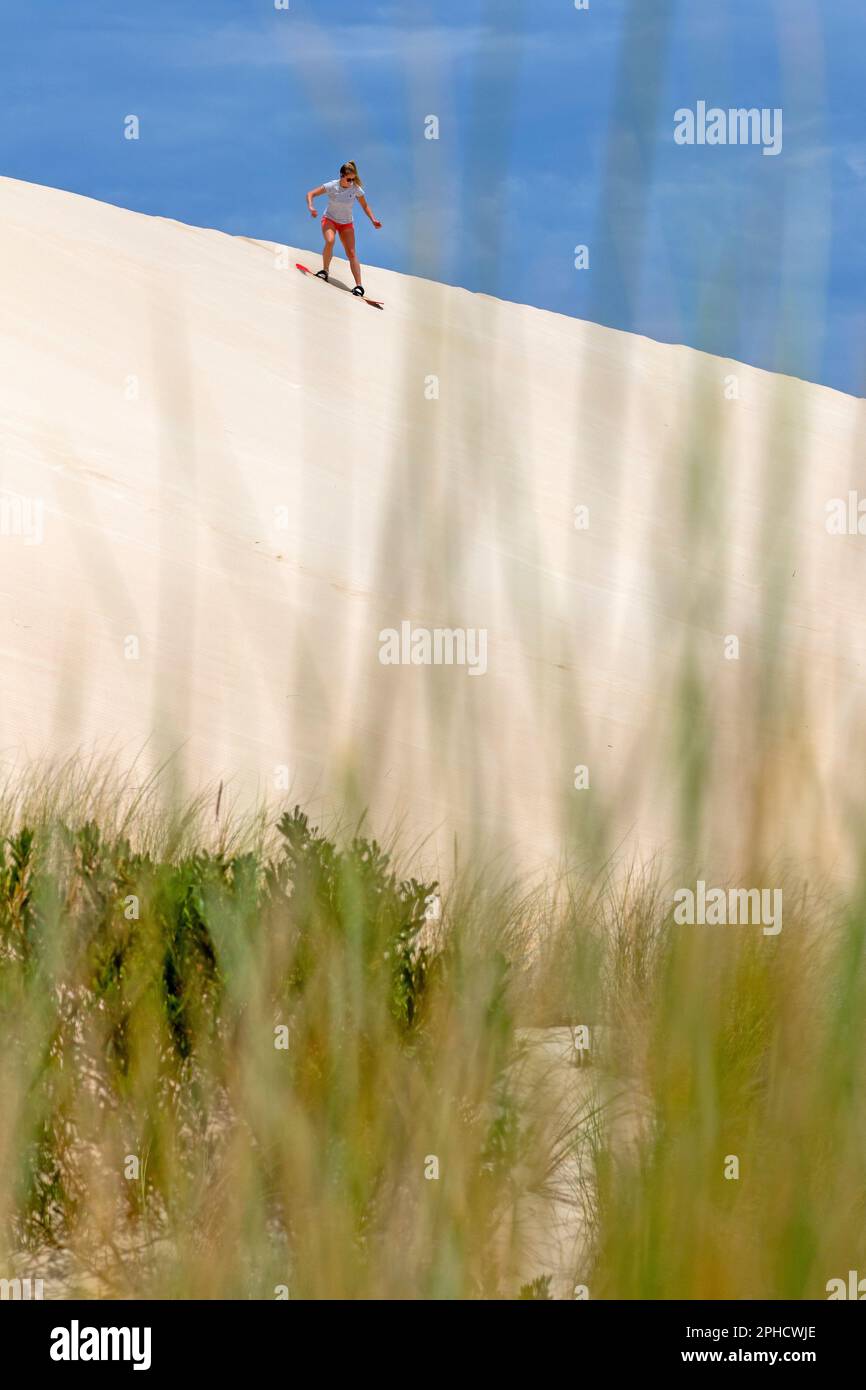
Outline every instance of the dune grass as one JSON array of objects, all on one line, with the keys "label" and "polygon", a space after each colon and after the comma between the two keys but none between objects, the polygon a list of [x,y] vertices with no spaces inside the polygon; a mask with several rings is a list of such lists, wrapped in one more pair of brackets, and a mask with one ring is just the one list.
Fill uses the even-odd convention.
[{"label": "dune grass", "polygon": [[[857,893],[837,902],[787,883],[784,930],[770,938],[753,926],[677,926],[671,886],[654,873],[583,882],[568,878],[528,891],[475,876],[442,890],[399,869],[399,859],[362,835],[325,836],[298,809],[221,826],[215,842],[211,796],[160,822],[156,782],[126,802],[111,781],[85,787],[65,797],[33,785],[26,800],[5,801],[0,876],[0,1244],[8,1277],[44,1270],[47,1295],[197,1298],[545,1298],[555,1296],[650,1298],[825,1298],[826,1281],[864,1263],[866,1120],[866,911]],[[589,1028],[589,1052],[574,1050],[567,1029]],[[555,1253],[544,1229],[566,1218]]]}]

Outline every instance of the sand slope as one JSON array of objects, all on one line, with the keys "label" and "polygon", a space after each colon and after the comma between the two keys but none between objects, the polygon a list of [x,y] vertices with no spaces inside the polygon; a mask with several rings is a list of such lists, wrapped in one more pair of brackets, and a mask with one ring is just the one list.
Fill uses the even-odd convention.
[{"label": "sand slope", "polygon": [[[296,273],[293,263],[316,255],[135,214],[53,189],[0,179],[0,476],[4,505],[0,558],[3,755],[6,762],[83,747],[120,747],[153,765],[169,754],[183,787],[227,777],[242,794],[290,783],[290,796],[318,808],[369,805],[378,830],[398,819],[447,859],[455,831],[462,846],[504,847],[504,862],[539,863],[617,843],[645,854],[688,838],[688,816],[671,763],[711,735],[712,750],[692,771],[708,797],[698,843],[735,857],[745,842],[771,850],[780,815],[796,816],[801,845],[828,862],[841,851],[858,799],[866,613],[866,537],[827,535],[824,504],[857,486],[864,404],[830,390],[467,291],[370,268],[365,283],[387,306],[380,314]],[[379,633],[402,624],[487,630],[487,668],[382,665]],[[767,794],[757,814],[745,795],[759,768]],[[576,765],[589,767],[590,789],[574,790]],[[740,660],[725,660],[727,634],[739,636]],[[364,225],[360,253],[374,254],[376,233]],[[589,528],[575,529],[578,506],[588,507]]]}]

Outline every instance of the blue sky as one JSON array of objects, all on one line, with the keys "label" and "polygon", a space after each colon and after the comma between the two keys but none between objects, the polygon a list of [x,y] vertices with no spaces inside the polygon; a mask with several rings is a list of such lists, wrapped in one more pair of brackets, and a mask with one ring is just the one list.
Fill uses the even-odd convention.
[{"label": "blue sky", "polygon": [[[863,59],[866,48],[866,5],[860,0],[594,0],[581,12],[568,0],[290,0],[289,11],[277,11],[273,0],[25,0],[0,0],[1,173],[184,221],[313,248],[319,237],[302,201],[307,188],[335,175],[342,159],[356,158],[382,231],[362,223],[359,251],[375,263],[730,356],[863,395],[866,378],[866,137]],[[680,146],[673,141],[674,111],[703,101],[718,107],[782,108],[783,152],[773,159],[752,146]],[[142,121],[139,141],[123,139],[123,119],[133,113]],[[574,269],[575,246],[589,247],[589,269]],[[439,140],[424,139],[424,119],[439,119]]]}]

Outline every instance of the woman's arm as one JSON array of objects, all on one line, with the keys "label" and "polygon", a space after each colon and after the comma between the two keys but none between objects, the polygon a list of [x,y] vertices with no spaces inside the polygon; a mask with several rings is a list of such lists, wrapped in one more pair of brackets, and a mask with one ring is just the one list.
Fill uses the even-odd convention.
[{"label": "woman's arm", "polygon": [[381,222],[376,219],[369,206],[364,195],[359,195],[357,200],[373,224],[376,229],[381,228]]},{"label": "woman's arm", "polygon": [[324,185],[308,192],[306,196],[308,209],[313,217],[317,217],[317,213],[313,203],[313,199],[325,193]]}]

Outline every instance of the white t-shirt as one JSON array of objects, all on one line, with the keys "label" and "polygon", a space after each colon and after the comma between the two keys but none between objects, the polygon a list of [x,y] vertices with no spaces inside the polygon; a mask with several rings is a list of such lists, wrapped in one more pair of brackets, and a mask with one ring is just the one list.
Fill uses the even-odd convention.
[{"label": "white t-shirt", "polygon": [[336,223],[345,224],[353,222],[353,205],[357,196],[363,195],[364,191],[357,183],[353,183],[346,187],[342,187],[339,178],[326,183],[323,186],[328,198],[328,203],[325,215]]}]

